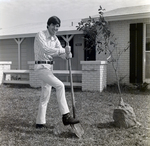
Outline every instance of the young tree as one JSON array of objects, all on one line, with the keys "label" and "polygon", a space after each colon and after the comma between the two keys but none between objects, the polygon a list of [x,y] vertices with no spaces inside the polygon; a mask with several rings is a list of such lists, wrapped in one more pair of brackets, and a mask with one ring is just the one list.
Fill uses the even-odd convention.
[{"label": "young tree", "polygon": [[[121,55],[129,49],[129,42],[127,45],[124,49],[121,49],[117,47],[118,43],[117,44],[117,40],[112,32],[110,31],[108,23],[105,19],[103,15],[104,13],[104,9],[100,6],[98,10],[99,16],[98,18],[94,18],[88,17],[90,18],[85,21],[82,21],[78,23],[77,30],[85,32],[84,33],[85,40],[86,46],[85,44],[86,48],[84,49],[89,50],[96,49],[97,53],[99,54],[103,53],[107,56],[106,58],[109,64],[110,63],[111,63],[115,73],[117,83],[118,91],[120,95],[120,99],[119,101],[118,108],[114,110],[114,114],[113,117],[116,123],[121,127],[129,127],[134,125],[137,124],[135,115],[133,109],[129,104],[126,103],[125,104],[121,95],[120,81],[119,72],[119,63]],[[122,113],[125,118],[126,116],[126,119],[119,119],[121,118],[117,115],[121,115]],[[125,113],[126,115],[123,114]]]},{"label": "young tree", "polygon": [[[103,52],[104,52],[107,57],[107,61],[112,64],[113,69],[114,69],[119,92],[121,95],[120,83],[120,79],[118,71],[119,67],[119,60],[121,55],[129,48],[129,44],[128,43],[127,47],[122,50],[120,50],[117,46],[117,40],[112,33],[109,28],[108,22],[105,19],[103,15],[104,13],[104,9],[100,6],[98,10],[99,16],[98,18],[94,18],[88,17],[90,18],[86,21],[82,21],[78,23],[77,30],[82,31],[84,32],[84,36],[86,45],[85,44],[86,48],[84,49],[89,50],[96,49],[97,53],[100,54]],[[123,103],[123,100],[122,97],[120,101]]]}]

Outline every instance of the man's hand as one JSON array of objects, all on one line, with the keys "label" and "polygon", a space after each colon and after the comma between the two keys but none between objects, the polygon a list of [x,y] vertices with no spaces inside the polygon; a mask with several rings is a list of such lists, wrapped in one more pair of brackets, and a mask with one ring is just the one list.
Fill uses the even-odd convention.
[{"label": "man's hand", "polygon": [[71,50],[71,48],[68,44],[65,48],[66,55],[67,54],[69,54]]},{"label": "man's hand", "polygon": [[66,54],[66,59],[71,59],[72,57],[72,53],[71,52],[68,54]]},{"label": "man's hand", "polygon": [[72,57],[72,53],[70,52],[71,50],[71,48],[68,44],[65,48],[66,55],[66,59],[71,59]]}]

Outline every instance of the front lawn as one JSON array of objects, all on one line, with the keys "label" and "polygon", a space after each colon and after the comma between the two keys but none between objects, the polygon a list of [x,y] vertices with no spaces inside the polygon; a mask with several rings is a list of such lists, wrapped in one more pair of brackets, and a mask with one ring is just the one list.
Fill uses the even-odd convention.
[{"label": "front lawn", "polygon": [[[40,89],[26,88],[19,88],[19,86],[11,86],[1,85],[0,88],[0,140],[0,146],[150,146],[150,92],[127,91],[122,94],[124,101],[128,103],[132,106],[137,117],[137,121],[143,125],[140,127],[134,127],[126,129],[120,129],[114,126],[113,121],[113,109],[118,105],[119,95],[110,89],[101,93],[97,92],[83,92],[79,90],[75,91],[77,118],[80,119],[82,125],[85,131],[83,138],[79,139],[72,132],[70,126],[64,126],[62,123],[61,116],[59,111],[55,93],[55,90],[52,91],[51,98],[48,106],[47,113],[47,126],[50,128],[39,130],[35,129],[35,121],[37,113],[38,106],[40,94]],[[66,91],[66,96],[70,109],[72,108],[71,101],[71,94],[68,88]]]}]

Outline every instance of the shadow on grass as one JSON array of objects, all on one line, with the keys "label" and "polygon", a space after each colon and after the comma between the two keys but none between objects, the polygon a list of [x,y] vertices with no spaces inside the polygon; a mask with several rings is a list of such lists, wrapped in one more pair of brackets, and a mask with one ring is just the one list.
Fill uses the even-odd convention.
[{"label": "shadow on grass", "polygon": [[3,119],[0,122],[0,130],[3,131],[5,130],[10,132],[25,133],[30,135],[31,134],[37,134],[42,135],[44,131],[44,133],[54,134],[53,133],[54,126],[49,126],[51,125],[46,126],[49,128],[37,129],[34,127],[37,125],[30,123],[29,123],[24,120],[19,119],[15,118],[2,117],[1,119]]},{"label": "shadow on grass", "polygon": [[32,88],[30,85],[26,84],[4,84],[2,85],[8,88]]},{"label": "shadow on grass", "polygon": [[113,122],[109,122],[105,123],[100,123],[96,124],[96,127],[100,129],[107,129],[112,128],[116,128],[115,123]]},{"label": "shadow on grass", "polygon": [[[138,94],[145,95],[149,95],[150,93],[150,89],[149,89],[145,87],[139,87],[141,86],[137,87],[134,85],[132,85],[120,84],[121,92],[123,93]],[[107,87],[108,88],[104,89],[104,92],[118,93],[119,94],[118,88],[117,84],[110,84],[112,85],[107,85]]]},{"label": "shadow on grass", "polygon": [[6,117],[2,117],[0,121],[0,131],[7,131],[11,133],[18,133],[18,135],[22,133],[24,133],[28,135],[34,135],[32,134],[40,135],[44,135],[49,134],[54,136],[54,135],[60,138],[77,138],[77,137],[71,130],[59,133],[60,132],[56,133],[55,130],[56,132],[56,127],[48,124],[47,125],[46,124],[47,128],[38,129],[34,128],[36,127],[35,123],[30,123],[24,120],[22,120],[16,117],[17,118],[13,117],[14,118]]},{"label": "shadow on grass", "polygon": [[58,135],[59,138],[77,138],[77,136],[71,131],[66,131],[68,132],[63,132]]},{"label": "shadow on grass", "polygon": [[[4,84],[3,86],[7,87],[8,88],[13,88],[22,89],[26,88],[35,89],[41,89],[41,87],[31,87],[30,85],[26,84]],[[82,88],[80,87],[74,87],[74,92],[81,92],[82,90]],[[67,92],[71,92],[71,87],[69,86],[65,86],[66,93]],[[56,88],[52,87],[53,90],[56,90],[54,89]]]}]

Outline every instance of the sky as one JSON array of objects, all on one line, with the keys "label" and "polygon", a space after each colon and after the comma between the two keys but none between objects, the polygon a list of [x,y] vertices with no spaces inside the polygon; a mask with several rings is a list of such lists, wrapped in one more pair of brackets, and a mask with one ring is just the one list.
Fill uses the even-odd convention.
[{"label": "sky", "polygon": [[0,29],[3,28],[8,28],[14,26],[31,23],[39,23],[41,22],[46,23],[49,17],[54,15],[59,17],[62,21],[69,20],[77,19],[86,18],[90,16],[98,14],[98,9],[100,5],[107,11],[122,7],[136,6],[141,5],[146,5],[150,4],[150,0],[0,0]]}]

